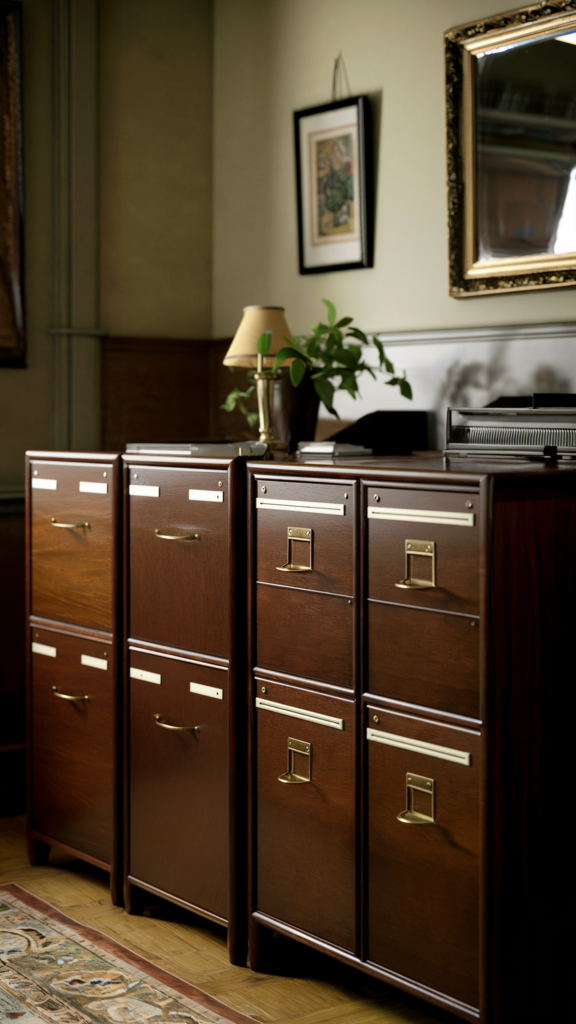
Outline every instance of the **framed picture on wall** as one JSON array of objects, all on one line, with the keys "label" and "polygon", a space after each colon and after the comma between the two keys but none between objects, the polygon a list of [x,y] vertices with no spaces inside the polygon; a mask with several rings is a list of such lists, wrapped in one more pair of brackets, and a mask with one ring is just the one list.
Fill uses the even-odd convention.
[{"label": "framed picture on wall", "polygon": [[23,283],[23,223],[22,112],[21,68],[21,3],[10,0],[0,0],[0,116],[2,127],[2,137],[0,143],[0,366],[25,366],[25,337]]},{"label": "framed picture on wall", "polygon": [[294,117],[299,241],[299,270],[303,274],[371,267],[373,263],[372,161],[369,101],[365,95],[295,112]]}]

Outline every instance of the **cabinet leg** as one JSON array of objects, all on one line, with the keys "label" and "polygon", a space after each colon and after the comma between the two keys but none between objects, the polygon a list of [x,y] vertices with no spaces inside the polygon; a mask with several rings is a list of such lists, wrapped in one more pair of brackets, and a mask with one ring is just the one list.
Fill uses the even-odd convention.
[{"label": "cabinet leg", "polygon": [[30,863],[35,866],[45,865],[47,863],[51,847],[50,845],[39,840],[28,837],[28,855]]},{"label": "cabinet leg", "polygon": [[258,923],[252,918],[250,918],[249,925],[249,965],[251,970],[261,973],[267,973],[271,970],[272,954],[272,931],[266,927]]},{"label": "cabinet leg", "polygon": [[246,967],[248,951],[248,944],[245,924],[239,927],[238,921],[233,919],[229,923],[227,935],[228,954],[230,963],[236,966]]},{"label": "cabinet leg", "polygon": [[141,916],[145,900],[148,895],[145,891],[126,881],[124,888],[124,908],[128,914]]},{"label": "cabinet leg", "polygon": [[110,889],[111,901],[113,905],[122,907],[124,905],[121,881],[116,870],[115,870],[113,865],[110,876]]}]

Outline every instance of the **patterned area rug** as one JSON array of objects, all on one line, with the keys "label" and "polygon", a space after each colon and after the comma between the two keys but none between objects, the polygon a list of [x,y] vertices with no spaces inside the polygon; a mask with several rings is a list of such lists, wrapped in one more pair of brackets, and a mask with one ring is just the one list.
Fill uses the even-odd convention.
[{"label": "patterned area rug", "polygon": [[171,975],[99,932],[69,918],[16,884],[0,885],[0,1022],[17,1021],[27,1024],[98,1024],[169,1021],[173,1024],[253,1024],[250,1018],[225,1006],[197,988]]}]

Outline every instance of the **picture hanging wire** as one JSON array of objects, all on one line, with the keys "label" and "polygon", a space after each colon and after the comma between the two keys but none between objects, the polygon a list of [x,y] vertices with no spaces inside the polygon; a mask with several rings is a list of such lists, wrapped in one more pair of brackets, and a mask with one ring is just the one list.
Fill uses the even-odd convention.
[{"label": "picture hanging wire", "polygon": [[[332,90],[332,102],[336,101],[338,98],[344,98],[344,85],[347,89],[348,97],[351,97],[351,90],[342,52],[340,52],[336,58],[334,64]],[[340,97],[338,95],[340,92]]]}]

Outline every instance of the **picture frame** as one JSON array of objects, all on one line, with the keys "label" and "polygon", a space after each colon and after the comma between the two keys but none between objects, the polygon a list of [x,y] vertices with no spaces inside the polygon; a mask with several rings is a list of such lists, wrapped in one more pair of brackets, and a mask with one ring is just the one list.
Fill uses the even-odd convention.
[{"label": "picture frame", "polygon": [[368,96],[357,96],[294,112],[294,121],[297,195],[299,263],[300,274],[321,273],[373,267],[373,193],[370,107]]},{"label": "picture frame", "polygon": [[22,116],[21,3],[14,0],[0,0],[0,115],[3,127],[0,143],[0,367],[26,367],[26,350],[24,288]]},{"label": "picture frame", "polygon": [[576,286],[576,235],[573,211],[576,205],[576,0],[551,0],[458,26],[445,32],[448,226],[449,232],[449,296],[463,298]]}]

